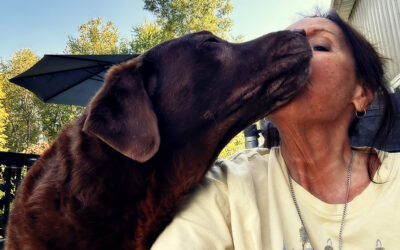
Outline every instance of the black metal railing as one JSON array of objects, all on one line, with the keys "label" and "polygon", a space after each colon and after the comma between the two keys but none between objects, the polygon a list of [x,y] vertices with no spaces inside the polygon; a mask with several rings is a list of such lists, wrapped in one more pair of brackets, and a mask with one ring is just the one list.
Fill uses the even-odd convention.
[{"label": "black metal railing", "polygon": [[15,196],[15,193],[18,186],[28,170],[39,157],[39,155],[33,154],[27,154],[8,152],[0,152],[0,249],[4,248],[3,247],[5,234],[5,230],[12,202]]}]

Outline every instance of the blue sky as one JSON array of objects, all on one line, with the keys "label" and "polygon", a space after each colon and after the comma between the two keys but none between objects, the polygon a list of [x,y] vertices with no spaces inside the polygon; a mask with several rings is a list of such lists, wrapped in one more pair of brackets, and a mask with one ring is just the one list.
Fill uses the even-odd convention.
[{"label": "blue sky", "polygon": [[[8,60],[17,49],[30,48],[38,55],[63,53],[68,40],[68,36],[78,37],[78,27],[92,18],[99,17],[104,21],[112,21],[118,28],[121,37],[132,38],[132,27],[140,24],[147,20],[151,21],[155,18],[148,12],[143,10],[143,0],[29,0],[1,0],[0,9],[0,60]],[[231,16],[234,22],[232,30],[232,35],[243,35],[245,40],[249,40],[270,32],[283,29],[300,18],[300,14],[311,14],[316,6],[325,9],[329,8],[331,0],[230,0],[234,8]]]}]

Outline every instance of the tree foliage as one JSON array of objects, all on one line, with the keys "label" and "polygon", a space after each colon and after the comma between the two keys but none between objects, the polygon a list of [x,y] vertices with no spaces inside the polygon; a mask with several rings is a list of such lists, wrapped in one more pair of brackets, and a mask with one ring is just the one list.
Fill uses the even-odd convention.
[{"label": "tree foliage", "polygon": [[[141,53],[158,44],[163,41],[179,37],[187,34],[204,30],[210,31],[223,38],[227,38],[232,27],[233,22],[229,16],[232,11],[232,6],[229,0],[151,0],[144,0],[145,5],[144,9],[153,13],[157,19],[153,22],[148,22],[133,28],[134,39],[131,43],[131,49],[137,53]],[[241,38],[230,36],[230,39],[237,40]]]},{"label": "tree foliage", "polygon": [[232,6],[229,0],[144,0],[145,5],[144,9],[148,10],[156,16],[158,25],[166,32],[175,37],[203,30],[208,30],[219,36],[224,38],[231,29],[232,25],[232,20],[229,16],[232,11]]},{"label": "tree foliage", "polygon": [[244,134],[245,133],[241,132],[233,138],[225,147],[221,152],[218,157],[220,159],[224,159],[228,158],[237,152],[244,149],[245,147],[245,139]]},{"label": "tree foliage", "polygon": [[174,37],[172,37],[161,29],[159,25],[154,22],[145,21],[144,23],[133,28],[134,39],[131,43],[131,49],[136,53],[143,53],[152,47],[162,42]]},{"label": "tree foliage", "polygon": [[37,114],[40,118],[40,125],[42,129],[42,134],[47,142],[52,142],[56,138],[58,134],[64,126],[70,123],[75,120],[77,116],[81,115],[83,111],[83,107],[71,105],[65,105],[57,104],[45,103],[39,100],[36,104],[38,108]]},{"label": "tree foliage", "polygon": [[[6,112],[10,114],[5,127],[4,137],[8,136],[5,145],[9,150],[16,152],[22,152],[27,149],[30,145],[36,144],[40,141],[50,142],[53,141],[63,127],[69,123],[82,113],[83,108],[78,106],[45,103],[40,100],[33,94],[27,90],[9,82],[9,79],[25,71],[40,59],[30,50],[25,49],[16,52],[10,61],[1,64],[0,82],[5,92],[6,97],[3,102]],[[100,18],[96,18],[80,26],[78,30],[80,34],[78,38],[70,37],[65,50],[68,54],[108,54],[128,51],[128,41],[122,39],[118,44],[118,30],[111,21],[104,24]],[[2,138],[1,127],[1,105],[0,108],[0,147]]]},{"label": "tree foliage", "polygon": [[42,142],[44,141],[33,144],[31,145],[23,151],[23,153],[30,154],[34,154],[41,155],[45,150],[49,148],[49,144],[46,142]]},{"label": "tree foliage", "polygon": [[75,38],[76,37],[69,36],[67,46],[64,53],[71,54],[111,54],[128,53],[128,41],[125,39],[119,39],[118,28],[110,21],[104,24],[101,18],[94,18],[89,21],[81,25],[78,30],[79,32],[79,37]]},{"label": "tree foliage", "polygon": [[[7,121],[9,116],[2,102],[0,102],[0,151],[7,151],[7,148],[5,147],[7,136],[5,132],[6,128]],[[0,100],[5,100],[6,96],[4,90],[3,92],[3,88],[1,79],[2,77],[0,73]]]},{"label": "tree foliage", "polygon": [[38,57],[30,50],[26,49],[21,49],[23,50],[16,51],[10,60],[6,63],[1,63],[0,83],[4,91],[6,98],[2,100],[2,104],[9,115],[6,125],[5,134],[7,137],[6,148],[15,152],[21,152],[31,144],[37,142],[40,132],[40,128],[37,114],[37,108],[35,104],[37,98],[30,92],[8,81],[10,79],[25,71],[38,61]]},{"label": "tree foliage", "polygon": [[16,152],[22,152],[28,148],[31,144],[37,144],[40,140],[50,142],[54,139],[61,129],[64,126],[80,114],[82,108],[68,105],[61,105],[45,103],[29,91],[8,81],[10,79],[25,71],[35,64],[39,59],[30,49],[22,49],[14,53],[11,60],[5,63],[1,63],[0,78],[0,85],[4,91],[5,97],[1,103],[5,110],[8,114],[8,118],[6,122],[4,134],[7,137],[5,147],[11,151]]}]

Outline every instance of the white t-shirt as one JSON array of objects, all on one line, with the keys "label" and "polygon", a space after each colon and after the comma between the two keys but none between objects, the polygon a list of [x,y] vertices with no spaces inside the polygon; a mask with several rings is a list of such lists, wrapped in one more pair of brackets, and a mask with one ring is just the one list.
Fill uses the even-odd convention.
[{"label": "white t-shirt", "polygon": [[[344,204],[328,204],[315,197],[294,181],[293,184],[297,199],[309,238],[300,233],[301,223],[290,193],[287,170],[279,148],[246,150],[235,155],[230,160],[218,161],[197,189],[195,194],[189,199],[182,210],[159,237],[153,246],[153,250],[185,249],[218,250],[228,249],[245,250],[278,250],[285,249],[289,250],[310,249],[322,250],[331,249],[338,249],[338,237]],[[400,153],[392,153],[378,152],[382,165],[373,179],[381,184],[370,183],[368,187],[348,204],[343,234],[343,250],[358,249],[362,250],[371,249],[383,250],[400,249],[400,181],[399,177]]]}]

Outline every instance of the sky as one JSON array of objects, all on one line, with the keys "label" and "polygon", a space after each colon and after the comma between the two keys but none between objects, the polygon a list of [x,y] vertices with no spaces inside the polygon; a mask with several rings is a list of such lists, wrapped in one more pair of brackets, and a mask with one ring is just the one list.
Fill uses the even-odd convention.
[{"label": "sky", "polygon": [[[1,0],[0,9],[0,60],[5,61],[10,59],[15,51],[25,48],[31,49],[40,57],[46,54],[62,54],[68,41],[68,36],[78,37],[78,27],[93,18],[100,17],[104,22],[112,21],[118,29],[120,36],[132,40],[132,27],[142,24],[146,20],[151,22],[155,18],[150,12],[143,10],[143,0],[25,0]],[[300,19],[302,14],[313,14],[316,7],[326,11],[330,6],[331,0],[231,0],[233,11],[231,15],[233,22],[232,35],[242,35],[245,41],[250,40],[267,33],[284,29],[292,23]]]}]

